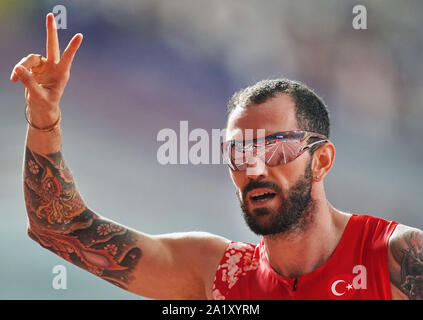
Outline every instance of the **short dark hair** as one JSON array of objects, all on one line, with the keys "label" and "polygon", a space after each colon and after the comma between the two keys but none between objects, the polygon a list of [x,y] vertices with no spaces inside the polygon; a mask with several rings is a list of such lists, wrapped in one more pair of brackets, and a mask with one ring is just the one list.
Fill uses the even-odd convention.
[{"label": "short dark hair", "polygon": [[[321,134],[329,138],[330,130],[330,122],[328,109],[322,98],[318,96],[315,92],[303,83],[287,79],[266,79],[258,82],[253,85],[240,90],[231,97],[227,105],[228,118],[236,106],[246,107],[252,104],[259,105],[274,97],[278,94],[287,94],[294,100],[296,109],[296,118],[300,129]],[[322,144],[317,144],[310,149],[311,154]]]}]

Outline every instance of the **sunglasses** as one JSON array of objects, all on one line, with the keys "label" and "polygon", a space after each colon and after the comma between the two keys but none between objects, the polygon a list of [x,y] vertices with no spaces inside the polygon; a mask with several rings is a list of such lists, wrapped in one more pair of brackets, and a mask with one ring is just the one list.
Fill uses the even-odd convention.
[{"label": "sunglasses", "polygon": [[[316,133],[305,131],[287,131],[276,133],[265,137],[249,140],[232,140],[221,142],[221,149],[224,162],[234,171],[242,171],[246,170],[250,160],[255,157],[259,157],[270,167],[276,166],[282,164],[286,164],[295,159],[314,145],[320,143],[325,143],[329,141],[326,136]],[[308,143],[311,138],[317,138],[321,140]]]}]

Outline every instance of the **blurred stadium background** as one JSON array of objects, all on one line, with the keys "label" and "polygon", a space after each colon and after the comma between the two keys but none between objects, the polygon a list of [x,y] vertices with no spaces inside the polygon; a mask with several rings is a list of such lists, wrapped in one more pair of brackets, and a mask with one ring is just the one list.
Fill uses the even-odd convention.
[{"label": "blurred stadium background", "polygon": [[[67,7],[67,29],[58,31],[62,50],[75,32],[84,33],[84,41],[75,59],[70,80],[62,100],[63,149],[80,191],[90,207],[102,215],[135,229],[152,234],[196,230],[212,232],[234,240],[256,242],[258,238],[245,227],[228,171],[224,165],[177,165],[161,166],[156,159],[158,131],[164,128],[178,129],[180,120],[188,120],[191,129],[225,128],[225,104],[234,91],[264,78],[283,77],[304,81],[326,100],[331,113],[332,127],[331,140],[335,143],[337,154],[334,167],[325,182],[328,198],[333,205],[344,211],[371,214],[421,228],[423,224],[422,170],[423,98],[423,1],[370,0],[366,1],[306,0],[295,1],[199,0],[49,1],[0,0],[0,97],[0,262],[0,299],[141,299],[63,261],[28,238],[26,234],[26,215],[23,198],[21,169],[26,127],[24,116],[24,91],[22,85],[8,82],[12,67],[24,56],[32,52],[45,54],[45,16],[57,3]],[[367,7],[368,29],[357,31],[352,28],[352,7],[362,3]],[[68,290],[54,290],[52,268],[59,263],[67,267]]]}]

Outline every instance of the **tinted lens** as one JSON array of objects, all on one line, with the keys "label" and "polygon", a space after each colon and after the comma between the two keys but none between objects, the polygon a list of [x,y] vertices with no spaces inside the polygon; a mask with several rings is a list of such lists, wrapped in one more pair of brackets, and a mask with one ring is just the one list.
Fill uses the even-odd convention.
[{"label": "tinted lens", "polygon": [[301,154],[302,146],[301,142],[298,140],[287,140],[283,141],[280,141],[269,146],[266,146],[265,161],[268,166],[276,166],[281,164],[285,164],[297,158]]},{"label": "tinted lens", "polygon": [[230,142],[230,141],[222,143],[222,155],[225,163],[229,165],[234,170],[246,170],[250,157],[258,157],[264,161],[269,166],[275,166],[288,163],[296,158],[301,154],[302,144],[300,140],[284,140],[265,146],[263,145],[257,149],[252,150],[244,148],[239,148],[241,147]]},{"label": "tinted lens", "polygon": [[221,143],[221,149],[223,161],[233,169],[230,158],[230,141],[226,141]]},{"label": "tinted lens", "polygon": [[245,170],[247,164],[245,155],[241,152],[239,151],[235,151],[240,148],[236,148],[232,141],[222,142],[222,156],[225,163],[233,170]]}]

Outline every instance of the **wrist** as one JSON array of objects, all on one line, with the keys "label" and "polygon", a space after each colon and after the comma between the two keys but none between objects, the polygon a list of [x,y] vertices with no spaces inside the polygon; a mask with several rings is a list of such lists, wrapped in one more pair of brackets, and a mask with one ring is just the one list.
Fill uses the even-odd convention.
[{"label": "wrist", "polygon": [[43,110],[43,112],[34,112],[27,104],[25,111],[26,120],[31,127],[38,130],[43,131],[50,131],[58,126],[61,119],[61,113],[59,107],[56,107],[49,111]]}]

